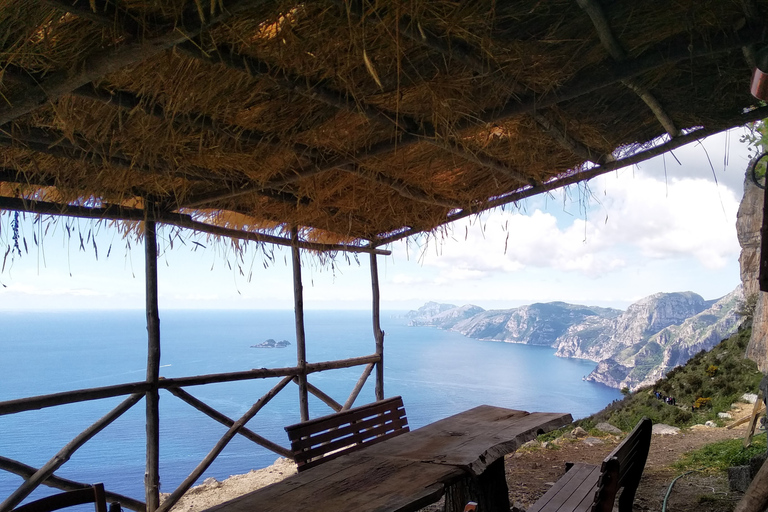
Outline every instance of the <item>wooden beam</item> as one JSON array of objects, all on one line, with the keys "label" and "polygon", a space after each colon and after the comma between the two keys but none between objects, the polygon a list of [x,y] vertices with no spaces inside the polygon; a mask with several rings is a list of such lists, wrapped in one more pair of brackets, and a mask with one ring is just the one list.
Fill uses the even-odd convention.
[{"label": "wooden beam", "polygon": [[375,396],[377,401],[384,399],[384,360],[383,356],[384,342],[384,333],[381,329],[380,320],[380,292],[378,271],[377,256],[371,253],[370,258],[371,286],[372,286],[372,317],[373,331],[375,342],[375,353],[379,356],[379,360],[376,364],[376,373]]},{"label": "wooden beam", "polygon": [[[0,456],[0,470],[4,470],[20,476],[26,480],[36,473],[39,469],[33,467],[15,460]],[[55,475],[51,475],[41,483],[44,485],[66,491],[77,490],[89,487],[89,484],[75,481],[59,477]],[[123,495],[105,490],[105,496],[109,502],[116,502],[120,503],[122,507],[139,512],[145,512],[145,503]]]},{"label": "wooden beam", "polygon": [[[109,205],[102,207],[87,207],[16,198],[0,197],[0,210],[21,211],[45,215],[64,216],[109,220],[143,221],[145,215],[144,210],[113,205]],[[189,215],[165,212],[158,212],[156,218],[157,222],[176,226],[225,237],[291,247],[291,239],[255,232],[242,231],[213,225],[193,220]],[[341,244],[327,244],[303,241],[299,241],[299,246],[304,249],[322,252],[336,252],[371,253],[389,255],[392,251],[377,249],[373,250],[365,246],[360,246]]]},{"label": "wooden beam", "polygon": [[[218,9],[219,3],[212,4],[218,11],[205,21],[191,16],[184,16],[183,23],[173,24],[165,34],[143,40],[129,40],[121,44],[92,52],[74,72],[70,69],[51,72],[46,80],[34,88],[27,89],[5,99],[0,108],[0,127],[35,110],[49,101],[54,101],[80,87],[90,82],[96,81],[108,74],[149,59],[178,44],[190,40],[206,30],[249,8],[264,4],[268,0],[229,0],[222,9]],[[65,11],[66,2],[57,2]]]},{"label": "wooden beam", "polygon": [[301,421],[308,421],[309,416],[306,365],[307,367],[306,353],[304,320],[303,289],[301,271],[301,261],[300,250],[298,244],[299,239],[298,232],[298,228],[295,226],[291,228],[291,242],[294,306],[295,326],[297,349],[297,368],[299,368],[299,372],[297,376],[299,389],[299,398]]},{"label": "wooden beam", "polygon": [[144,394],[148,388],[148,384],[144,381],[138,382],[70,391],[17,399],[0,402],[0,416],[68,404],[134,394]]},{"label": "wooden beam", "polygon": [[[0,416],[4,415],[80,402],[133,394],[144,394],[151,386],[145,381],[131,383],[77,390],[4,401],[0,402]],[[264,368],[244,371],[165,379],[160,379],[159,388],[168,389],[175,387],[202,385],[207,384],[290,376],[298,375],[298,367],[268,369]],[[329,370],[347,368],[379,362],[380,358],[376,353],[371,355],[341,360],[312,363],[308,363],[306,369],[308,374]]]},{"label": "wooden beam", "polygon": [[142,398],[143,394],[134,394],[79,434],[59,451],[56,455],[32,475],[18,488],[0,504],[0,512],[9,512],[20,503],[44,481],[49,477],[60,467],[71,458],[75,451],[92,438],[134,405]]},{"label": "wooden beam", "polygon": [[572,153],[585,161],[589,161],[597,163],[604,163],[612,161],[615,159],[612,154],[607,154],[589,148],[569,135],[563,128],[558,126],[550,119],[538,112],[534,111],[531,115],[542,130],[546,132],[563,147],[567,149]]},{"label": "wooden beam", "polygon": [[147,512],[154,512],[160,505],[159,495],[160,484],[159,465],[159,434],[160,430],[159,407],[159,373],[161,352],[160,341],[160,325],[158,301],[157,251],[156,224],[152,215],[153,203],[147,203],[148,213],[144,223],[146,316],[148,339],[147,362],[147,373],[146,378],[149,388],[146,393],[146,458],[145,487]]},{"label": "wooden beam", "polygon": [[[677,148],[723,131],[768,117],[768,107],[760,107],[735,118],[724,127],[705,129],[701,129],[672,139],[649,149],[635,153],[624,158],[559,178],[555,178],[539,186],[521,189],[486,202],[477,208],[464,210],[447,216],[445,220],[433,227],[435,228],[475,214],[524,199],[532,196],[591,179],[598,176],[627,166],[637,164]],[[378,239],[369,244],[370,247],[379,247],[416,234],[422,230],[410,228]]]},{"label": "wooden beam", "polygon": [[347,95],[331,90],[322,83],[312,81],[305,77],[290,76],[286,71],[275,68],[253,57],[238,54],[235,50],[224,45],[219,45],[215,51],[204,51],[199,44],[187,43],[177,47],[193,58],[204,60],[212,64],[221,64],[231,69],[239,71],[253,77],[268,76],[279,86],[341,110],[362,115],[371,121],[378,121],[391,125],[402,133],[413,133],[423,137],[426,142],[451,152],[468,161],[504,174],[523,182],[530,181],[517,171],[498,161],[478,151],[471,152],[455,142],[435,137],[436,131],[430,122],[387,112],[367,104],[361,100],[352,98]]},{"label": "wooden beam", "polygon": [[[344,407],[331,397],[315,386],[308,382],[307,383],[307,388],[310,393],[319,399],[333,410],[336,412],[339,412]],[[298,385],[299,382],[297,376],[292,381]]]},{"label": "wooden beam", "polygon": [[[441,55],[446,61],[457,60],[478,74],[487,76],[497,84],[505,89],[509,95],[520,94],[509,84],[514,84],[515,80],[493,62],[489,60],[485,61],[478,57],[480,52],[463,41],[453,39],[443,36],[436,36],[422,26],[414,27],[413,21],[403,17],[399,22],[400,34],[416,44],[430,49]],[[581,157],[586,154],[594,156],[584,159],[595,161],[602,152],[591,149],[567,135],[564,129],[557,126],[551,121],[547,121],[544,127],[546,132],[566,149]],[[342,0],[333,0],[337,5],[363,19],[364,11],[361,1],[346,2]],[[377,14],[365,16],[365,19],[380,22],[386,18],[381,9]],[[503,173],[507,174],[508,168],[494,168]],[[523,182],[531,182],[527,179],[521,179],[515,175],[511,176]],[[541,124],[539,119],[541,115],[534,112],[534,118]],[[489,166],[494,169],[492,159]],[[487,166],[484,162],[477,162],[481,165]]]},{"label": "wooden beam", "polygon": [[[626,53],[613,33],[607,18],[600,3],[596,0],[577,0],[578,5],[585,11],[590,18],[603,46],[615,61],[620,62],[626,59]],[[630,78],[621,82],[628,88],[635,92],[647,105],[670,136],[675,137],[679,135],[679,131],[672,120],[652,93],[635,79]]]},{"label": "wooden beam", "polygon": [[347,411],[353,406],[355,401],[359,395],[367,380],[376,365],[375,363],[371,363],[366,366],[344,405],[342,408],[342,411]]},{"label": "wooden beam", "polygon": [[[195,397],[182,389],[177,387],[171,387],[166,389],[175,396],[206,415],[225,426],[230,427],[234,425],[235,421]],[[284,457],[292,458],[292,454],[291,450],[285,448],[259,435],[245,427],[241,427],[237,433],[241,435],[255,443],[272,451]]]},{"label": "wooden beam", "polygon": [[[677,62],[710,56],[739,49],[743,46],[765,40],[767,35],[763,26],[747,26],[735,32],[712,34],[683,46],[672,40],[663,42],[645,52],[641,57],[609,65],[603,64],[583,70],[563,86],[542,96],[532,96],[521,99],[510,97],[504,107],[482,113],[475,119],[462,121],[457,124],[455,132],[459,133],[476,129],[479,123],[486,124],[503,121],[518,115],[527,114],[587,95],[620,82]],[[291,183],[341,166],[358,164],[370,158],[406,148],[422,142],[427,138],[434,137],[435,133],[423,128],[417,133],[405,133],[393,140],[383,140],[373,145],[361,148],[343,161],[336,161],[320,167],[295,171],[292,175],[269,185],[274,186],[280,183]],[[234,192],[227,190],[214,191],[201,200],[208,202],[250,193],[254,188],[245,187]]]},{"label": "wooden beam", "polygon": [[[265,378],[289,376],[296,377],[300,371],[298,367],[268,369],[264,368],[246,371],[188,377],[162,379],[160,383],[161,388],[176,386],[190,386],[214,383],[229,382],[259,378]],[[329,370],[347,368],[377,362],[379,359],[377,355],[363,356],[341,360],[312,363],[307,363],[306,370],[307,374]]]},{"label": "wooden beam", "polygon": [[283,379],[267,393],[258,400],[241,418],[236,421],[214,447],[182,483],[164,500],[162,504],[157,510],[157,512],[166,512],[172,508],[184,494],[213,462],[242,427],[251,419],[276,395],[291,381],[292,377],[288,376]]},{"label": "wooden beam", "polygon": [[433,206],[441,206],[449,209],[453,209],[459,207],[457,203],[434,195],[430,195],[423,190],[397,179],[395,179],[373,170],[369,170],[361,166],[352,165],[339,168],[341,170],[355,175],[372,182],[384,185],[393,190],[403,197],[419,202]]},{"label": "wooden beam", "polygon": [[71,142],[61,131],[34,128],[30,128],[12,135],[0,134],[0,144],[9,147],[15,147],[70,160],[81,161],[94,165],[108,164],[118,168],[127,169],[144,174],[183,178],[194,182],[203,180],[225,182],[232,179],[218,175],[207,169],[192,169],[185,171],[160,170],[134,162],[128,157],[120,153],[110,154],[109,150],[99,147],[83,139],[77,139],[76,143]]}]

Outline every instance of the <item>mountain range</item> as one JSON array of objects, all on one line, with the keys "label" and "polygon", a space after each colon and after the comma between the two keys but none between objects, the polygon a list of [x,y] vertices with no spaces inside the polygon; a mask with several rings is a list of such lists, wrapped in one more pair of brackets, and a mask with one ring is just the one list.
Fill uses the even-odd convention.
[{"label": "mountain range", "polygon": [[658,293],[644,298],[628,307],[626,311],[616,309],[568,304],[563,302],[537,303],[507,310],[486,310],[474,305],[458,306],[431,302],[405,315],[411,326],[430,326],[458,332],[470,338],[553,347],[557,356],[588,359],[599,363],[586,379],[620,389],[626,387],[632,390],[652,384],[669,370],[686,362],[699,351],[710,349],[737,329],[740,322],[738,311],[744,297],[740,286],[721,299],[707,300],[692,292]]}]

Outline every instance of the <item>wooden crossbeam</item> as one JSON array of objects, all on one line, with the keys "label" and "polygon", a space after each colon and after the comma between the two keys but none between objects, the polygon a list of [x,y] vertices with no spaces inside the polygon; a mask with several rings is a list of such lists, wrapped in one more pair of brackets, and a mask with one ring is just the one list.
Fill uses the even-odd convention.
[{"label": "wooden crossbeam", "polygon": [[[207,20],[201,21],[199,17],[185,16],[183,22],[170,27],[168,31],[158,36],[141,40],[133,38],[112,47],[96,51],[89,55],[74,73],[69,69],[52,72],[38,87],[26,89],[5,99],[0,108],[0,126],[31,112],[49,101],[54,101],[87,83],[95,81],[112,72],[147,60],[178,44],[195,37],[203,31],[249,8],[264,4],[268,0],[230,0]],[[214,8],[218,8],[221,3],[213,3]],[[69,5],[62,0],[58,4]]]},{"label": "wooden crossbeam", "polygon": [[[478,122],[489,124],[550,107],[589,94],[627,79],[639,76],[650,71],[682,61],[719,54],[739,49],[745,45],[765,41],[767,34],[763,27],[747,26],[733,32],[713,34],[684,46],[671,41],[650,49],[641,57],[612,64],[604,64],[584,70],[570,81],[556,90],[540,96],[531,96],[523,99],[511,98],[504,107],[479,114],[479,119],[460,121],[455,128],[457,133],[475,128]],[[426,133],[405,133],[393,140],[385,140],[371,146],[360,149],[344,160],[333,162],[317,168],[294,170],[292,176],[281,179],[280,183],[289,183],[342,166],[363,162],[369,158],[412,146],[428,138]],[[229,190],[215,191],[201,198],[200,201],[212,201],[249,193],[253,190],[245,187],[233,193]]]},{"label": "wooden crossbeam", "polygon": [[[8,458],[0,456],[0,469],[13,473],[27,479],[36,473],[38,469],[18,461]],[[66,491],[77,490],[89,486],[87,484],[59,477],[55,475],[51,475],[41,483],[44,485]],[[144,503],[129,497],[116,493],[105,490],[105,497],[110,502],[116,501],[120,503],[122,507],[140,512],[144,512],[146,507]]]},{"label": "wooden crossbeam", "polygon": [[[522,199],[584,181],[588,181],[593,178],[624,167],[642,162],[692,142],[700,140],[723,131],[768,117],[768,107],[761,107],[734,118],[723,127],[707,129],[702,129],[671,139],[667,142],[643,151],[637,152],[630,156],[563,177],[553,179],[541,185],[518,190],[486,202],[476,208],[468,209],[448,215],[441,223],[437,224],[434,228],[501,206],[522,200]],[[380,247],[419,233],[418,229],[409,228],[374,240],[368,245],[371,247]]]},{"label": "wooden crossbeam", "polygon": [[424,142],[449,151],[466,160],[493,170],[524,183],[530,182],[528,178],[518,171],[477,151],[472,152],[455,142],[436,136],[436,128],[427,120],[419,120],[403,115],[398,116],[369,105],[359,99],[355,100],[347,95],[332,90],[321,83],[311,81],[304,77],[297,77],[267,64],[253,57],[239,54],[233,49],[225,45],[218,45],[217,51],[203,51],[199,44],[186,43],[177,47],[191,57],[215,64],[221,64],[231,69],[239,71],[253,77],[268,76],[277,84],[287,90],[293,91],[341,110],[362,115],[372,121],[384,122],[396,128],[402,133],[415,134]]},{"label": "wooden crossbeam", "polygon": [[[114,205],[107,205],[100,207],[89,207],[15,198],[0,197],[0,210],[22,211],[37,214],[111,220],[142,221],[146,219],[146,212],[142,209],[130,208]],[[244,231],[217,226],[193,220],[191,216],[183,214],[167,212],[159,212],[154,214],[155,220],[161,223],[230,238],[267,243],[291,247],[291,240],[277,236],[256,232]],[[299,241],[300,248],[321,252],[335,252],[372,253],[390,255],[390,251],[345,244],[327,244],[303,241]]]},{"label": "wooden crossbeam", "polygon": [[[414,43],[429,48],[448,60],[457,60],[476,73],[486,76],[494,80],[496,84],[506,89],[509,95],[519,93],[508,84],[513,84],[514,80],[491,60],[484,61],[478,57],[480,52],[463,41],[456,40],[445,36],[437,36],[422,27],[417,28],[409,18],[403,17],[399,22],[400,33]],[[611,155],[602,156],[600,152],[590,148],[568,135],[562,127],[557,126],[554,121],[546,119],[535,111],[533,115],[537,123],[559,143],[566,149],[581,157],[590,156],[584,160],[599,161],[606,161]],[[362,1],[345,2],[344,0],[334,0],[334,3],[362,19],[364,11]],[[386,13],[382,10],[376,15],[364,17],[378,23],[384,19]],[[486,164],[476,162],[505,173],[504,169],[496,168],[493,162],[485,159]],[[523,182],[529,182],[529,179],[522,179]]]},{"label": "wooden crossbeam", "polygon": [[[585,11],[590,18],[603,46],[615,61],[620,62],[626,59],[626,53],[612,31],[610,24],[600,3],[596,0],[577,0],[578,5]],[[673,121],[649,89],[645,87],[632,77],[621,82],[628,88],[635,92],[647,105],[670,136],[675,137],[680,133]]]}]

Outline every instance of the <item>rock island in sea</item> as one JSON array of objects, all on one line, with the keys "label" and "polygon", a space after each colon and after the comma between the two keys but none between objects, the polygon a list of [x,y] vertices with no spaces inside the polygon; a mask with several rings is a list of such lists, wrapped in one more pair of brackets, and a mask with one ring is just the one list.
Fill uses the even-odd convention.
[{"label": "rock island in sea", "polygon": [[290,345],[290,342],[286,340],[276,341],[270,338],[261,343],[251,346],[251,348],[284,348]]}]

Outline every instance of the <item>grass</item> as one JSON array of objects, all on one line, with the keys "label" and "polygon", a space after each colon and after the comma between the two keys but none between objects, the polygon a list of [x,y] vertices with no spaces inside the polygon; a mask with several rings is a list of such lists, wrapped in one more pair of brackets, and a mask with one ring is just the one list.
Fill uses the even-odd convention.
[{"label": "grass", "polygon": [[[755,363],[743,357],[751,332],[749,328],[741,330],[719,344],[708,352],[702,351],[689,360],[687,364],[671,370],[653,386],[636,391],[623,399],[615,401],[603,410],[578,422],[584,429],[589,430],[599,422],[606,421],[626,432],[630,430],[644,417],[648,417],[655,423],[663,423],[683,428],[710,420],[721,422],[717,417],[718,412],[729,411],[731,404],[737,401],[746,392],[756,393],[763,374],[758,371]],[[675,397],[678,406],[669,405],[652,395],[655,389],[665,395]],[[693,411],[691,407],[700,398],[710,398],[710,406]],[[711,367],[717,367],[715,372]]]},{"label": "grass", "polygon": [[712,443],[692,452],[685,454],[682,459],[674,464],[674,468],[682,471],[705,468],[710,470],[725,471],[729,467],[749,464],[751,458],[766,452],[766,435],[754,436],[751,447],[743,448],[743,439],[734,439]]}]

